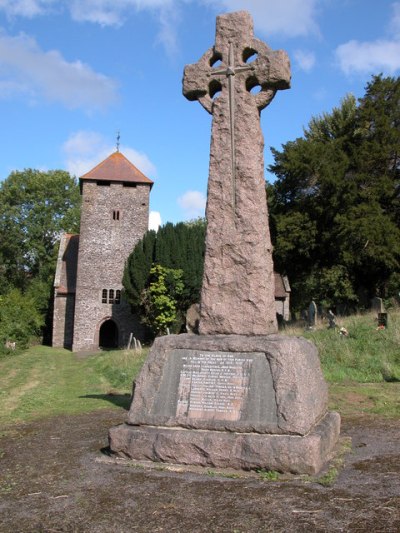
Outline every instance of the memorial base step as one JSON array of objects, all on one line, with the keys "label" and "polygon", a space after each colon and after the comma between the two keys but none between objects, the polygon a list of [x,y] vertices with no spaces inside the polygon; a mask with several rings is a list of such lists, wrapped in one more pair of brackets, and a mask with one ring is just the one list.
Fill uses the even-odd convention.
[{"label": "memorial base step", "polygon": [[139,461],[148,461],[207,467],[229,468],[247,470],[265,469],[298,474],[316,475],[333,456],[340,432],[340,416],[334,412],[328,412],[307,435],[239,433],[223,431],[145,426],[136,426],[124,424],[111,428],[109,432],[109,441],[112,452],[121,457],[125,457]]}]

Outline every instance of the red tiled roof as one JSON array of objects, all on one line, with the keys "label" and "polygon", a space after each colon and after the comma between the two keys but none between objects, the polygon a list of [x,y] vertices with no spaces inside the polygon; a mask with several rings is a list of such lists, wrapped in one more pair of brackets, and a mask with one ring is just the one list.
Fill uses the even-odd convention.
[{"label": "red tiled roof", "polygon": [[274,272],[275,290],[275,298],[285,298],[288,296],[288,292],[285,287],[284,281],[282,275],[276,272]]},{"label": "red tiled roof", "polygon": [[62,294],[66,295],[75,293],[76,287],[77,263],[78,259],[79,239],[79,235],[75,234],[65,234],[60,243],[59,258],[60,262],[58,262],[56,275],[57,283],[55,287],[57,294]]},{"label": "red tiled roof", "polygon": [[153,186],[153,181],[148,178],[138,169],[121,153],[117,151],[112,154],[107,158],[81,177],[80,180],[113,181],[122,182],[141,183]]}]

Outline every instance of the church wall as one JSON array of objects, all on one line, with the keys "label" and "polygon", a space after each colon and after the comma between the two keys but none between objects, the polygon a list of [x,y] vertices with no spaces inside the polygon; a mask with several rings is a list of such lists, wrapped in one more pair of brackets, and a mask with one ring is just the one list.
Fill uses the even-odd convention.
[{"label": "church wall", "polygon": [[52,333],[52,346],[57,347],[68,348],[72,348],[73,335],[74,313],[74,302],[75,298],[73,294],[64,294],[60,295],[56,294],[54,298],[53,332]]},{"label": "church wall", "polygon": [[128,304],[122,301],[118,304],[102,303],[102,290],[122,290],[122,279],[125,261],[138,241],[148,229],[149,201],[150,186],[138,184],[134,187],[124,187],[122,183],[112,183],[107,186],[99,185],[94,181],[83,181],[82,197],[81,229],[79,247],[73,351],[93,350],[98,347],[98,330],[102,322],[108,318],[113,318],[118,326],[120,334],[120,346],[126,345],[131,330],[137,337],[140,333],[137,322],[131,314]]},{"label": "church wall", "polygon": [[64,330],[66,318],[65,314],[66,310],[66,296],[59,296],[55,295],[54,298],[53,326],[52,337],[52,347],[64,347]]}]

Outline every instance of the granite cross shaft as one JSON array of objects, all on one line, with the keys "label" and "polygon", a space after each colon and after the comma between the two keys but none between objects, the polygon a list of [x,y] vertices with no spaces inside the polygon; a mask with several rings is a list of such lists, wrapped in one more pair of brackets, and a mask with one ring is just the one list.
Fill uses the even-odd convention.
[{"label": "granite cross shaft", "polygon": [[232,188],[232,208],[234,213],[236,206],[236,163],[235,140],[235,95],[234,76],[239,72],[244,71],[253,70],[253,66],[241,66],[235,67],[234,46],[233,42],[229,42],[228,65],[225,69],[216,70],[213,72],[214,76],[220,76],[218,75],[226,76],[228,80],[229,109],[230,129],[231,158]]},{"label": "granite cross shaft", "polygon": [[[290,87],[290,64],[285,52],[272,50],[264,43],[254,37],[252,18],[246,11],[217,16],[215,45],[207,51],[197,63],[185,67],[183,82],[183,93],[190,100],[197,100],[213,117],[208,188],[206,249],[200,313],[200,334],[226,334],[230,333],[256,335],[272,333],[277,330],[276,324],[272,256],[265,191],[263,148],[264,143],[260,125],[260,111],[270,103],[278,89],[285,89]],[[252,90],[257,87],[260,91],[254,95]]]}]

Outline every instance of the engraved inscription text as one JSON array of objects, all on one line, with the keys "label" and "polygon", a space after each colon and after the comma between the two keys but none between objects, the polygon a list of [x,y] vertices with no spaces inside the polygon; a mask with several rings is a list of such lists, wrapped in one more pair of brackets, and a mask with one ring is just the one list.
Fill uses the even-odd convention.
[{"label": "engraved inscription text", "polygon": [[176,416],[186,416],[190,418],[213,419],[235,421],[240,419],[242,409],[248,393],[252,361],[251,357],[245,354],[234,354],[225,352],[193,352],[182,355],[182,366],[180,376]]}]

